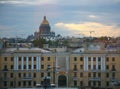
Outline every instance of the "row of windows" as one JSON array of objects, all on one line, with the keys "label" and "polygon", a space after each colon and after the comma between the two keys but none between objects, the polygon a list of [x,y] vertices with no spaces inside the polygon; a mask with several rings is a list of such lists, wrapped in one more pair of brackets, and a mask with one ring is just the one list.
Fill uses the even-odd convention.
[{"label": "row of windows", "polygon": [[17,81],[10,81],[10,83],[6,81],[3,82],[4,84],[3,83],[4,87],[10,86],[11,87],[17,87],[17,86],[21,87],[22,86],[27,87],[31,87],[33,83],[33,86],[36,86],[36,81],[31,82],[33,81],[24,81],[20,82],[22,81],[15,82]]},{"label": "row of windows", "polygon": [[[97,57],[93,57],[93,61],[97,61],[95,60],[98,58],[98,61],[101,61],[101,57],[100,57],[95,58]],[[88,61],[91,61],[92,57],[88,57]],[[110,58],[108,57],[106,57],[106,61],[108,62]],[[82,57],[80,57],[80,61],[83,61],[84,58]],[[74,61],[77,61],[77,57],[74,57]],[[115,57],[112,57],[112,61],[115,61]]]},{"label": "row of windows", "polygon": [[[20,77],[25,78],[32,78],[32,77],[36,78],[37,76],[37,74],[35,73],[31,74],[33,73],[18,73],[18,78],[22,78]],[[6,79],[8,75],[9,74],[5,72],[4,75],[4,79]],[[43,72],[39,74],[40,77],[40,74],[42,78],[43,77],[45,76],[45,73]],[[10,78],[13,78],[14,77],[14,73],[10,73]],[[51,76],[51,73],[49,72],[47,72],[47,76]]]},{"label": "row of windows", "polygon": [[[88,81],[88,86],[101,86],[101,81]],[[85,83],[82,81],[81,80],[79,85],[78,82],[79,81],[74,80],[74,86],[85,86],[83,84]],[[106,86],[110,86],[110,82],[108,81],[106,81]]]},{"label": "row of windows", "polygon": [[[101,77],[101,73],[98,73],[94,72],[92,73],[88,73],[88,77]],[[109,78],[111,74],[112,79],[113,78],[117,77],[116,76],[114,72],[113,73],[109,74],[111,73],[106,73],[105,77],[106,75],[106,78]],[[80,74],[80,77],[84,77],[84,73],[82,71]],[[77,77],[77,74],[79,73],[75,72],[74,73],[74,77]]]},{"label": "row of windows", "polygon": [[[28,65],[28,69],[32,69],[32,65]],[[8,69],[8,66],[6,65],[4,65],[4,69]],[[22,69],[22,66],[20,65],[18,65],[18,69]],[[23,65],[23,69],[27,69],[27,66],[25,65]],[[10,69],[13,69],[15,67],[12,65],[11,64]],[[41,65],[41,69],[44,69],[45,68],[44,65]],[[36,65],[33,65],[33,69],[36,69]],[[50,66],[49,64],[48,67]]]},{"label": "row of windows", "polygon": [[[8,57],[4,57],[4,61],[7,61],[8,59]],[[22,59],[22,57],[18,57],[18,60],[21,61]],[[32,59],[32,57],[28,57],[28,60],[31,61]],[[23,60],[26,61],[27,57],[23,57]],[[41,57],[41,61],[44,61],[44,57]],[[49,57],[47,57],[47,59],[49,62],[51,58]],[[14,59],[14,57],[11,57],[11,61],[15,60]],[[36,61],[36,58],[38,57],[33,57],[33,60]]]},{"label": "row of windows", "polygon": [[[111,66],[111,70],[113,71],[117,70],[116,69],[115,65],[107,65],[106,64],[106,69],[109,70],[110,68],[110,66]],[[73,70],[77,70],[78,68],[77,64],[76,66],[75,64]],[[93,65],[93,70],[96,70],[96,65]],[[98,70],[102,69],[101,68],[101,65],[98,65]],[[83,65],[80,65],[80,69],[83,69]],[[91,65],[88,65],[88,69],[91,69]]]}]

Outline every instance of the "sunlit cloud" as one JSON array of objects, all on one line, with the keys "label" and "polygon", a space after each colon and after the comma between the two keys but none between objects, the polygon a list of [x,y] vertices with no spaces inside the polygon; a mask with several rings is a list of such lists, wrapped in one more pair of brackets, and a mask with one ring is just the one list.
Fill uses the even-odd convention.
[{"label": "sunlit cloud", "polygon": [[22,5],[37,5],[48,4],[52,4],[56,3],[56,0],[1,0],[0,3],[3,4],[9,4]]},{"label": "sunlit cloud", "polygon": [[[120,35],[120,27],[105,25],[100,23],[92,22],[86,22],[84,23],[77,23],[79,24],[73,23],[56,23],[55,26],[62,29],[66,29],[72,31],[74,35],[75,34],[84,34],[84,36],[91,36],[89,35],[97,37],[104,36],[112,36],[116,37]],[[89,32],[94,31],[91,33]]]}]

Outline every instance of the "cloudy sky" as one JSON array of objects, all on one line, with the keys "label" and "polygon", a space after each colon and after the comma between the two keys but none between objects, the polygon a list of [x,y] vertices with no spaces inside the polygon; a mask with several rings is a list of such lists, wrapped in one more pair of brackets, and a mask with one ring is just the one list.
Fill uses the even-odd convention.
[{"label": "cloudy sky", "polygon": [[103,36],[111,36],[115,37],[120,36],[120,0],[0,0],[0,37],[27,37],[27,36],[32,34],[36,31],[38,31],[39,27],[40,24],[43,19],[43,16],[46,15],[51,27],[51,30],[55,32],[56,34],[60,34],[64,36],[75,36],[79,37],[86,36],[90,36],[90,31],[92,36],[98,36],[96,37]]}]

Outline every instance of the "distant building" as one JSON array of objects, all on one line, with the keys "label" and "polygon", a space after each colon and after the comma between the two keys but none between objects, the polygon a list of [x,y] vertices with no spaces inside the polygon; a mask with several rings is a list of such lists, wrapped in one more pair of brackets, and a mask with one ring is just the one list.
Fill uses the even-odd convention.
[{"label": "distant building", "polygon": [[35,39],[40,38],[40,37],[43,38],[49,39],[55,36],[55,33],[51,31],[51,28],[48,21],[47,20],[45,15],[43,19],[43,20],[39,27],[39,31],[34,33]]}]

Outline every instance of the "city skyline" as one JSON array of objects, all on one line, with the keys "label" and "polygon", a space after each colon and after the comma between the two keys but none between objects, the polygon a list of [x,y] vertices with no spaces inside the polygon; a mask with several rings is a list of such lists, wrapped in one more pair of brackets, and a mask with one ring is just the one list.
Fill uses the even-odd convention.
[{"label": "city skyline", "polygon": [[51,28],[51,30],[55,32],[56,34],[60,34],[63,36],[75,36],[79,37],[86,36],[90,36],[90,32],[90,31],[94,31],[91,35],[94,36],[110,36],[115,37],[120,36],[120,10],[119,12],[120,6],[120,0],[113,0],[115,1],[109,0],[103,0],[99,1],[95,0],[81,0],[71,1],[65,0],[67,1],[61,0],[46,0],[42,1],[38,0],[33,1],[31,0],[0,0],[0,37],[17,37],[15,36],[22,37],[26,37],[29,35],[34,34],[34,32],[39,30],[39,26],[41,23],[44,16],[47,16],[47,20],[49,21]]}]

